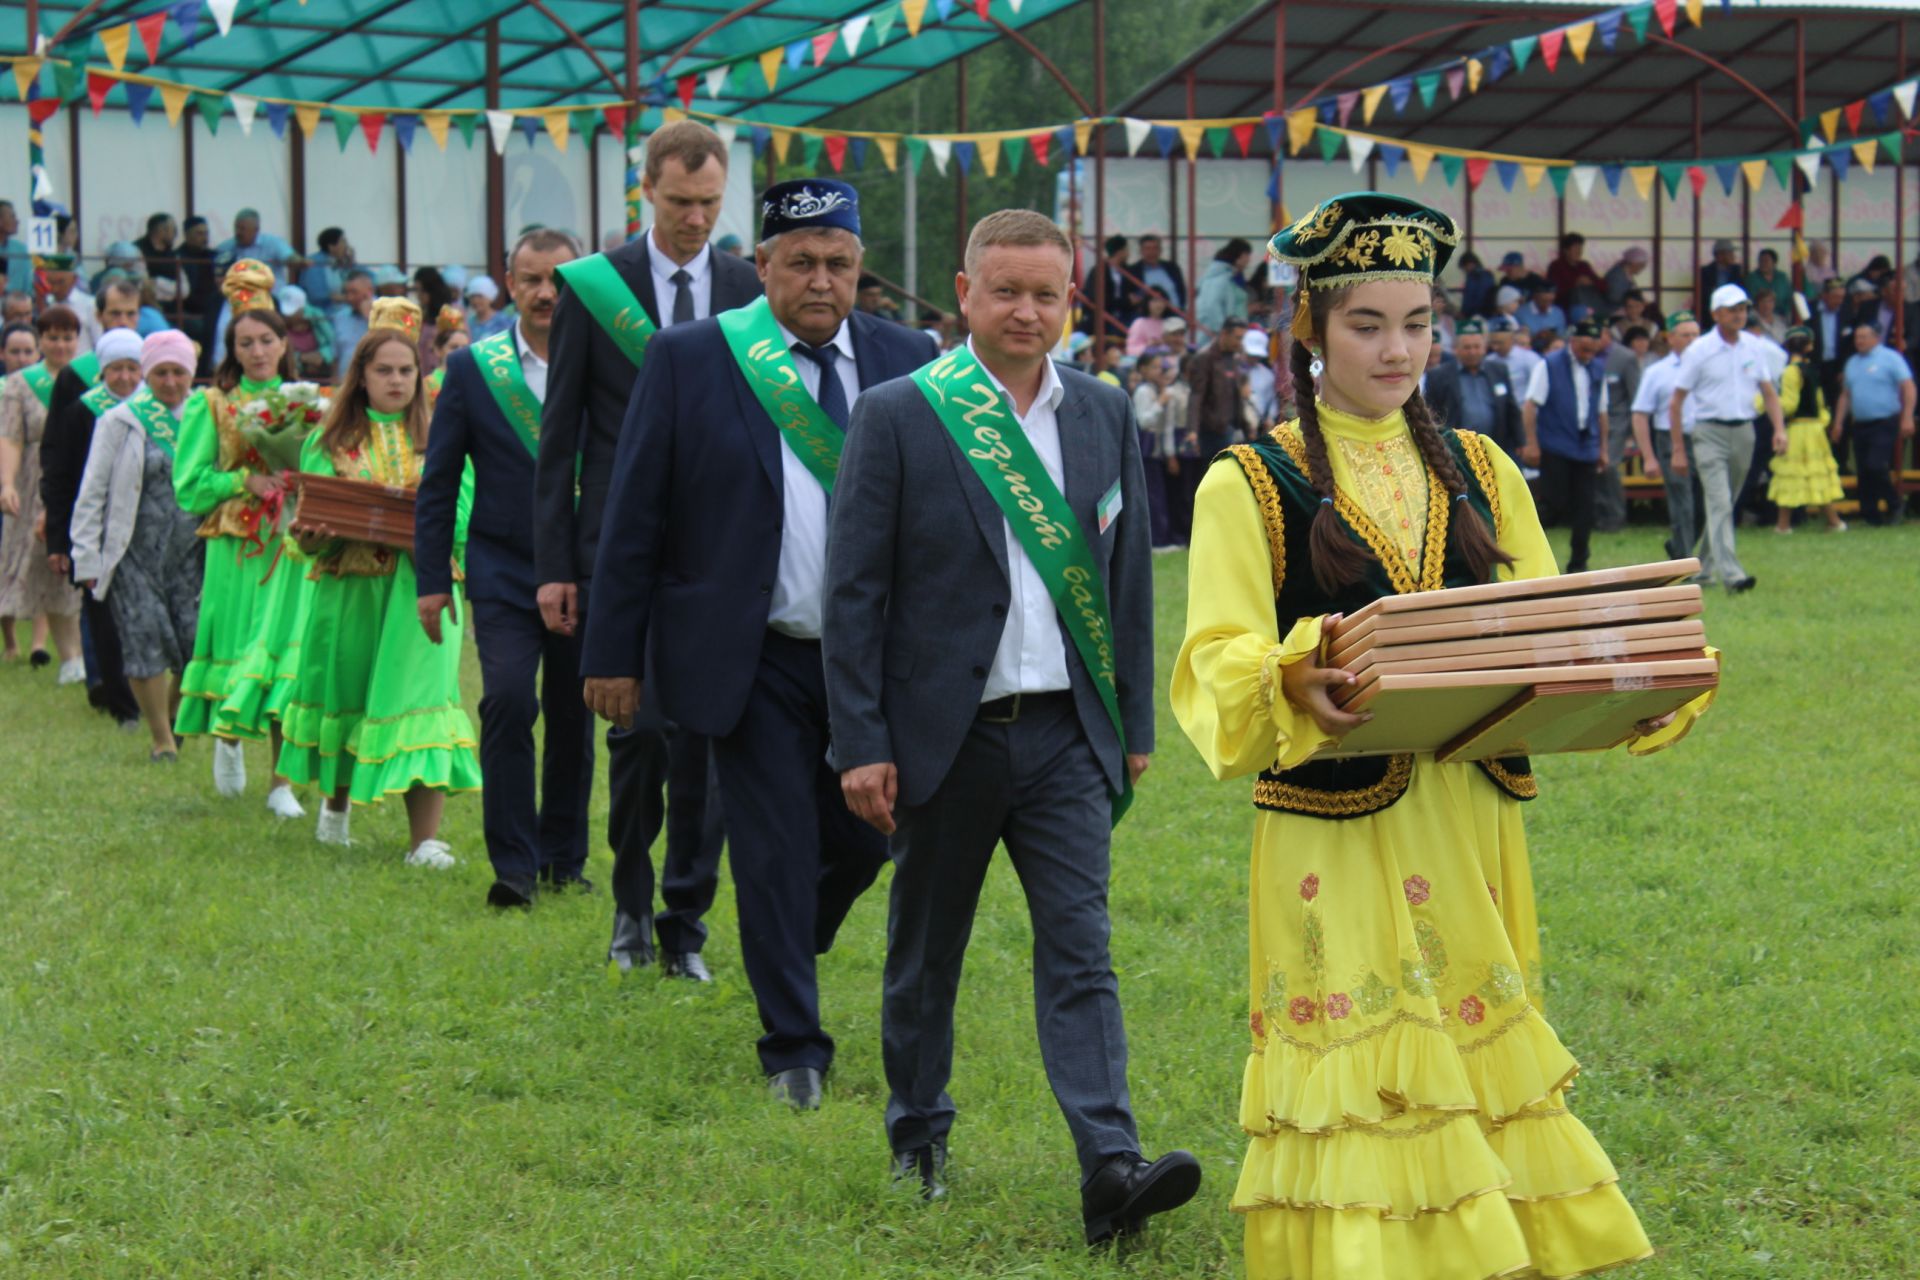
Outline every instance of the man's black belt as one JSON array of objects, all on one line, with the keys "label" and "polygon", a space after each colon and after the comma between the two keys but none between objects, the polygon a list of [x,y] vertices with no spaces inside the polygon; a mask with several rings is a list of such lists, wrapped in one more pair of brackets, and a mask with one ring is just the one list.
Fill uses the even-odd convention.
[{"label": "man's black belt", "polygon": [[977,713],[977,719],[983,722],[1000,724],[1017,722],[1024,713],[1040,711],[1056,705],[1063,700],[1071,702],[1071,691],[1048,691],[1033,693],[1020,693],[982,702]]},{"label": "man's black belt", "polygon": [[1733,427],[1740,427],[1753,425],[1754,420],[1750,418],[1742,419],[1700,418],[1696,420],[1696,425],[1717,425]]}]

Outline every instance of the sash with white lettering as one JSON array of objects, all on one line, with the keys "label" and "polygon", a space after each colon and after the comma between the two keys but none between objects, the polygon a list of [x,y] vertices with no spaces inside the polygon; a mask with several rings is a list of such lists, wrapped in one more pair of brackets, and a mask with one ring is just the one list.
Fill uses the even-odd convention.
[{"label": "sash with white lettering", "polygon": [[43,361],[19,369],[18,375],[26,384],[38,399],[44,408],[49,407],[54,377],[47,369]]},{"label": "sash with white lettering", "polygon": [[[754,395],[795,454],[830,495],[836,481],[845,434],[809,395],[766,299],[762,296],[747,306],[723,313],[718,319],[723,336]],[[822,377],[839,375],[823,368]]]},{"label": "sash with white lettering", "polygon": [[640,301],[604,254],[595,254],[563,263],[556,269],[596,321],[637,368],[642,362],[646,346],[657,329]]},{"label": "sash with white lettering", "polygon": [[171,410],[148,390],[144,389],[124,404],[151,440],[171,459],[175,456],[178,423]]},{"label": "sash with white lettering", "polygon": [[[960,346],[910,375],[1006,517],[1020,545],[1039,574],[1090,674],[1125,754],[1125,733],[1118,703],[1113,631],[1105,588],[1079,523],[1007,404],[969,349]],[[1122,790],[1112,801],[1112,822],[1117,825],[1133,799],[1130,771],[1122,764]]]},{"label": "sash with white lettering", "polygon": [[81,396],[80,402],[92,412],[96,418],[108,411],[119,401],[110,388],[102,384],[92,388]]},{"label": "sash with white lettering", "polygon": [[496,404],[531,454],[538,455],[541,405],[527,384],[518,354],[513,330],[509,329],[472,344],[471,351],[484,381]]}]

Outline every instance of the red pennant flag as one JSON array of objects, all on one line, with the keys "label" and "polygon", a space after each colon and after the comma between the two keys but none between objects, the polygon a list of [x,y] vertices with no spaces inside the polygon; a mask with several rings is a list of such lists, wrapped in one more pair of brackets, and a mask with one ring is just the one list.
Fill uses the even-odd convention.
[{"label": "red pennant flag", "polygon": [[1800,230],[1804,229],[1804,213],[1802,205],[1797,202],[1789,205],[1781,217],[1774,225],[1775,229]]},{"label": "red pennant flag", "polygon": [[843,135],[827,135],[824,139],[824,149],[833,172],[842,172],[848,148],[848,138]]},{"label": "red pennant flag", "polygon": [[44,97],[27,102],[27,106],[31,122],[36,128],[42,125],[53,115],[57,113],[62,104],[58,98]]},{"label": "red pennant flag", "polygon": [[840,36],[840,32],[836,29],[820,33],[813,37],[811,42],[813,54],[813,61],[815,66],[823,65],[826,58]]},{"label": "red pennant flag", "polygon": [[1654,8],[1664,32],[1669,38],[1674,32],[1677,13],[1677,0],[1654,0]]},{"label": "red pennant flag", "polygon": [[679,79],[676,86],[678,96],[683,108],[689,111],[695,94],[697,79],[695,75],[686,75]]},{"label": "red pennant flag", "polygon": [[158,62],[167,14],[167,10],[163,10],[135,19],[135,25],[145,49],[149,65]]},{"label": "red pennant flag", "polygon": [[628,108],[623,105],[614,105],[603,108],[603,116],[610,130],[616,137],[624,139],[625,132],[628,119]]},{"label": "red pennant flag", "polygon": [[1686,175],[1696,199],[1703,193],[1707,183],[1707,173],[1699,166],[1689,166],[1686,171]]},{"label": "red pennant flag", "polygon": [[1249,157],[1251,144],[1255,130],[1255,125],[1249,121],[1232,127],[1232,135],[1243,157]]},{"label": "red pennant flag", "polygon": [[1542,34],[1539,41],[1539,48],[1546,66],[1550,73],[1555,72],[1565,37],[1565,30],[1553,30]]},{"label": "red pennant flag", "polygon": [[1470,157],[1465,160],[1465,171],[1469,182],[1470,188],[1477,189],[1491,164],[1491,159],[1484,157]]},{"label": "red pennant flag", "polygon": [[103,74],[89,70],[87,74],[87,92],[93,113],[96,117],[101,113],[106,99],[117,81]]},{"label": "red pennant flag", "polygon": [[1863,99],[1846,105],[1843,109],[1843,115],[1847,125],[1849,133],[1857,134],[1865,103]]},{"label": "red pennant flag", "polygon": [[1051,135],[1045,132],[1031,134],[1027,139],[1033,154],[1038,163],[1043,166],[1048,166]]},{"label": "red pennant flag", "polygon": [[367,112],[360,115],[359,122],[368,142],[370,151],[377,152],[378,143],[387,118],[384,112]]},{"label": "red pennant flag", "polygon": [[990,0],[976,0],[975,6],[978,17],[984,21],[987,19]]}]

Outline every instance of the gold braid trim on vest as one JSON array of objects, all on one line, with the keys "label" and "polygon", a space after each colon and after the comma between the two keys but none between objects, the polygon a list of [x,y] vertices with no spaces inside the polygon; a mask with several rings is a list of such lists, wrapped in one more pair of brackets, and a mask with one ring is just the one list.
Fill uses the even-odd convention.
[{"label": "gold braid trim on vest", "polygon": [[1230,450],[1247,478],[1263,516],[1270,550],[1272,586],[1275,597],[1279,597],[1284,584],[1286,568],[1285,533],[1285,516],[1279,493],[1270,472],[1250,445],[1231,445]]}]

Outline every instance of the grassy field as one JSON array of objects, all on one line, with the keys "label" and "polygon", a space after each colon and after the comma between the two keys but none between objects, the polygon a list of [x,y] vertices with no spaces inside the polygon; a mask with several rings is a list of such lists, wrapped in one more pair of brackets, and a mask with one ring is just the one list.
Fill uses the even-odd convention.
[{"label": "grassy field", "polygon": [[[453,802],[447,832],[463,864],[446,875],[403,868],[400,806],[358,815],[352,851],[316,846],[309,822],[276,826],[262,808],[263,756],[245,802],[215,799],[203,743],[166,771],[43,672],[0,668],[0,848],[10,900],[0,919],[0,1275],[43,1277],[647,1277],[657,1280],[913,1277],[1238,1276],[1240,1222],[1225,1209],[1243,1143],[1233,1120],[1245,1035],[1245,875],[1251,816],[1247,783],[1213,784],[1162,707],[1160,753],[1114,851],[1115,950],[1131,1032],[1133,1097],[1149,1150],[1190,1146],[1207,1169],[1202,1195],[1123,1262],[1078,1248],[1076,1169],[1033,1042],[1025,905],[1004,862],[989,880],[960,1006],[951,1200],[931,1210],[888,1187],[877,1028],[885,881],[862,900],[821,971],[828,1025],[842,1046],[823,1111],[798,1117],[766,1101],[751,1046],[758,1029],[726,889],[712,917],[711,989],[607,976],[607,894],[543,901],[533,913],[489,913],[477,797]],[[1743,537],[1759,591],[1708,600],[1708,632],[1728,653],[1721,704],[1680,748],[1640,762],[1616,755],[1543,761],[1544,797],[1529,808],[1554,1024],[1586,1066],[1575,1103],[1617,1162],[1661,1256],[1632,1274],[1652,1280],[1913,1278],[1920,1227],[1920,770],[1915,763],[1913,658],[1920,635],[1920,530]],[[1185,558],[1159,558],[1161,685],[1185,611]],[[1658,539],[1644,529],[1599,541],[1596,564],[1657,558]]]}]

